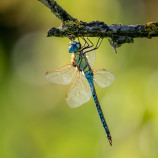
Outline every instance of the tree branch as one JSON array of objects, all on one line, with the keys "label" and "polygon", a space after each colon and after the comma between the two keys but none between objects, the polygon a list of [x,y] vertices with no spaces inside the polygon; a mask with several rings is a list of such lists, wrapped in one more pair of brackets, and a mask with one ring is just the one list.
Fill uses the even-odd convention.
[{"label": "tree branch", "polygon": [[124,43],[132,43],[134,42],[133,38],[147,38],[158,37],[158,23],[156,22],[150,22],[146,24],[138,25],[124,25],[118,24],[108,25],[103,22],[95,21],[88,23],[81,21],[80,22],[76,19],[71,16],[61,7],[53,0],[38,0],[42,3],[48,7],[56,16],[58,18],[62,21],[62,26],[58,28],[54,28],[49,29],[47,36],[49,37],[53,36],[60,37],[67,37],[71,39],[75,38],[76,37],[108,37],[111,39],[110,42],[114,49],[120,46]]}]

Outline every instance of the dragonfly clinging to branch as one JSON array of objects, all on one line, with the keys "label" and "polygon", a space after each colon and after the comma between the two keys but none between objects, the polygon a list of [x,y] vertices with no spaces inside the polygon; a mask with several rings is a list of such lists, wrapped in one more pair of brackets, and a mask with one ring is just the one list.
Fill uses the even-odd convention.
[{"label": "dragonfly clinging to branch", "polygon": [[114,75],[110,72],[104,69],[99,69],[93,70],[92,68],[94,64],[95,60],[95,49],[98,49],[102,41],[102,37],[101,39],[100,37],[95,47],[92,46],[94,46],[92,42],[87,38],[91,45],[83,38],[85,42],[83,46],[80,45],[82,44],[78,41],[71,41],[70,44],[69,49],[69,53],[72,53],[71,64],[64,66],[56,70],[46,72],[46,76],[47,80],[53,83],[62,84],[68,84],[72,82],[72,85],[68,92],[66,96],[66,101],[69,106],[73,108],[77,107],[89,101],[92,94],[98,113],[110,144],[111,146],[112,144],[112,138],[107,124],[102,111],[94,86],[94,82],[100,86],[101,87],[106,87],[110,85],[114,80],[115,79]]}]

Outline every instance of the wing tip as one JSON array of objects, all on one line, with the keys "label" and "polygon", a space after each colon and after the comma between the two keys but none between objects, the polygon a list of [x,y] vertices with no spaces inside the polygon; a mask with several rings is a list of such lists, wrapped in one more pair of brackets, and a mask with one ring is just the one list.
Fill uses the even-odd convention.
[{"label": "wing tip", "polygon": [[66,102],[69,107],[73,109],[79,107],[81,105],[83,104],[78,104],[72,103],[70,102],[67,94],[66,95]]}]

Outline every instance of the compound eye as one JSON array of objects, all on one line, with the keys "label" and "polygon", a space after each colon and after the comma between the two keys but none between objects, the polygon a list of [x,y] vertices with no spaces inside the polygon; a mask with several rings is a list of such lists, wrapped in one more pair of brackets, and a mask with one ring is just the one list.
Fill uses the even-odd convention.
[{"label": "compound eye", "polygon": [[78,49],[79,48],[81,47],[81,44],[79,43],[76,44]]},{"label": "compound eye", "polygon": [[73,45],[76,45],[78,43],[75,41],[73,41]]}]

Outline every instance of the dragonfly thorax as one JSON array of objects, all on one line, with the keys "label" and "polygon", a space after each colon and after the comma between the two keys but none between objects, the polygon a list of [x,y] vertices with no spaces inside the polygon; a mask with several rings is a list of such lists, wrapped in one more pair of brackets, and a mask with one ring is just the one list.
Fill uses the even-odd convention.
[{"label": "dragonfly thorax", "polygon": [[91,69],[89,65],[85,54],[84,55],[82,51],[79,51],[72,54],[72,56],[71,61],[73,66],[78,67],[76,68],[80,71],[84,71],[85,72],[90,70]]}]

